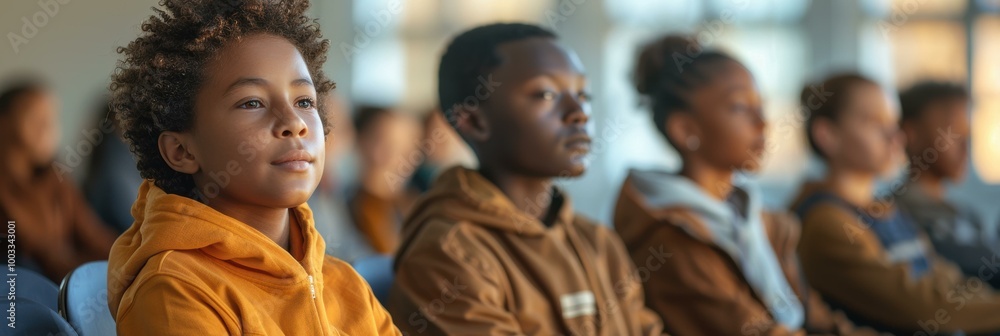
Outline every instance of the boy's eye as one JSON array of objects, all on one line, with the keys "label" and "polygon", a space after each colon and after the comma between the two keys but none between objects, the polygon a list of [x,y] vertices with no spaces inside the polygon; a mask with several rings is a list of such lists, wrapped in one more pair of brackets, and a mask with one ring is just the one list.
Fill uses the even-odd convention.
[{"label": "boy's eye", "polygon": [[581,102],[590,102],[593,98],[592,94],[588,93],[590,92],[583,91],[578,94],[578,98],[580,101]]},{"label": "boy's eye", "polygon": [[254,109],[261,108],[263,107],[263,103],[261,101],[257,100],[251,100],[239,105],[240,108],[249,109]]},{"label": "boy's eye", "polygon": [[315,107],[315,102],[311,99],[302,99],[297,102],[297,106],[300,108],[307,109]]},{"label": "boy's eye", "polygon": [[539,98],[545,100],[550,100],[548,101],[556,100],[559,98],[559,94],[553,91],[542,91],[537,94],[538,99]]}]

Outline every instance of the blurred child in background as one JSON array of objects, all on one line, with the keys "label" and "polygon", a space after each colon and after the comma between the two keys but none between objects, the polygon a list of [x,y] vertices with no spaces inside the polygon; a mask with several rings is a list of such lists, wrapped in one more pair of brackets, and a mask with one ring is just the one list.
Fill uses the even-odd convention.
[{"label": "blurred child in background", "polygon": [[73,166],[54,163],[59,139],[58,103],[55,96],[42,84],[27,81],[14,83],[0,91],[0,181],[0,219],[15,222],[16,266],[37,270],[58,284],[72,269],[88,261],[106,259],[116,236],[114,232],[100,220],[74,184],[71,175]]},{"label": "blurred child in background", "polygon": [[[667,36],[648,45],[641,52],[635,74],[637,90],[649,99],[654,125],[681,156],[682,168],[678,173],[632,170],[624,183],[615,213],[615,225],[636,264],[647,268],[649,280],[644,283],[646,302],[664,321],[666,331],[674,335],[784,335],[821,334],[852,335],[874,334],[873,330],[856,328],[841,314],[833,313],[819,295],[806,284],[794,251],[798,243],[799,224],[790,214],[763,210],[763,196],[752,185],[733,182],[733,175],[740,170],[756,170],[766,147],[761,96],[753,76],[743,64],[725,53],[705,49],[692,39],[682,36]],[[677,62],[679,54],[686,62]]]},{"label": "blurred child in background", "polygon": [[903,138],[889,97],[879,85],[870,79],[854,74],[841,74],[802,89],[801,103],[810,109],[805,128],[812,150],[826,163],[827,171],[823,179],[803,185],[792,207],[802,220],[802,235],[799,252],[804,272],[810,283],[832,303],[846,312],[855,322],[893,333],[938,332],[950,333],[961,331],[970,334],[1000,333],[1000,296],[979,278],[968,278],[952,263],[939,256],[924,234],[911,218],[894,207],[889,200],[876,198],[875,183],[895,170],[894,164],[903,153],[901,146]]}]

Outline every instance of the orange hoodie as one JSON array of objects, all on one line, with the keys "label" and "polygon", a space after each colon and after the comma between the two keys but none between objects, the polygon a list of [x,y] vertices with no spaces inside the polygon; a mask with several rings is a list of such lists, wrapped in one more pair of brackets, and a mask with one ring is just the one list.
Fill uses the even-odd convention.
[{"label": "orange hoodie", "polygon": [[110,255],[108,273],[108,303],[121,335],[399,335],[386,311],[376,300],[366,282],[347,264],[324,254],[325,244],[314,228],[311,210],[304,204],[290,210],[294,219],[290,234],[290,253],[253,228],[190,198],[165,193],[149,181],[144,181],[131,212],[137,221],[115,242]]},{"label": "orange hoodie", "polygon": [[404,225],[403,242],[397,255],[395,284],[391,293],[389,307],[398,326],[409,335],[660,335],[662,327],[656,315],[644,307],[642,286],[635,268],[617,235],[610,230],[574,215],[568,198],[564,197],[557,218],[550,228],[537,219],[521,211],[494,185],[476,172],[462,168],[453,168],[441,175],[427,195],[416,204],[413,212]]}]

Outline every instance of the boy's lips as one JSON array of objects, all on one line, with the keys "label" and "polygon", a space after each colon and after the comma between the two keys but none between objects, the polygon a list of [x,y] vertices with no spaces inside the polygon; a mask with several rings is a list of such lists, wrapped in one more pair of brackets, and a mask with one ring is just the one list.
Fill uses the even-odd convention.
[{"label": "boy's lips", "polygon": [[586,153],[590,151],[591,142],[591,138],[587,135],[583,135],[575,136],[570,138],[566,143],[567,148],[574,152],[581,152]]},{"label": "boy's lips", "polygon": [[270,163],[273,165],[294,172],[299,172],[308,170],[312,165],[315,159],[308,151],[303,150],[292,150],[287,152],[275,160]]}]

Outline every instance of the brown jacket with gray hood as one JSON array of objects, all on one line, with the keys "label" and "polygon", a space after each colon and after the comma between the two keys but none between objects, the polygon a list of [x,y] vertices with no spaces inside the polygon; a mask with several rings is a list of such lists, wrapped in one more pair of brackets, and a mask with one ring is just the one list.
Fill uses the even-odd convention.
[{"label": "brown jacket with gray hood", "polygon": [[644,308],[641,286],[636,277],[636,271],[618,237],[611,231],[574,215],[569,200],[555,188],[552,207],[559,207],[558,216],[549,228],[537,219],[521,211],[493,184],[476,172],[462,168],[453,168],[439,176],[432,189],[416,204],[414,211],[404,225],[403,242],[396,259],[396,276],[388,307],[395,322],[407,335],[660,335],[660,321],[652,312]]},{"label": "brown jacket with gray hood", "polygon": [[[747,238],[760,240],[746,245],[758,244],[757,249],[770,260],[769,267],[760,267],[760,262],[746,261],[744,256],[734,255],[721,246],[708,220],[721,220],[716,211],[727,208],[723,201],[707,205],[709,197],[688,179],[670,173],[633,171],[624,183],[615,211],[615,225],[639,270],[645,291],[646,304],[662,317],[666,331],[674,335],[803,335],[807,333],[830,334],[875,334],[871,329],[857,329],[841,314],[832,312],[815,291],[809,289],[801,275],[795,253],[799,232],[798,223],[787,214],[762,212],[753,194],[737,187],[733,192],[743,196],[746,216],[759,216],[755,234],[746,232]],[[786,302],[773,301],[770,310],[760,294],[761,285],[754,287],[745,274],[757,273],[757,277],[767,277],[789,297],[794,297]],[[779,323],[772,311],[785,308],[786,321],[797,319],[797,323]],[[771,274],[762,275],[762,269],[769,269]],[[750,225],[744,222],[737,225]]]}]

